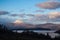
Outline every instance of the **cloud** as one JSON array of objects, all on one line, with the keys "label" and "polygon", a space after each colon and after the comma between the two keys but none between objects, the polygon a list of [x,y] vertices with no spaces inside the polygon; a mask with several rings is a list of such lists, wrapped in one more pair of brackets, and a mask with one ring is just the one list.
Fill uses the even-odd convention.
[{"label": "cloud", "polygon": [[60,17],[60,12],[50,12],[49,14],[49,18],[56,18]]},{"label": "cloud", "polygon": [[37,10],[34,12],[45,12],[42,10]]},{"label": "cloud", "polygon": [[18,15],[16,14],[11,14],[11,16],[15,17],[16,16]]},{"label": "cloud", "polygon": [[0,15],[5,15],[10,13],[5,11],[0,11]]},{"label": "cloud", "polygon": [[[14,17],[17,16],[21,17],[23,21],[24,20],[26,22],[32,23],[36,23],[34,24],[38,23],[42,22],[40,23],[47,22],[60,22],[60,12],[53,11],[55,12],[50,12],[47,14],[15,14],[11,15]],[[24,18],[22,18],[22,17],[23,17]],[[27,19],[24,19],[25,18]]]},{"label": "cloud", "polygon": [[34,24],[41,22],[41,23],[46,22],[50,23],[50,22],[54,23],[52,22],[60,22],[60,12],[50,12],[47,14],[36,14],[27,20],[30,21],[32,23],[36,23]]},{"label": "cloud", "polygon": [[49,16],[49,18],[51,21],[60,22],[60,12],[50,12],[48,16]]},{"label": "cloud", "polygon": [[47,0],[50,1],[60,1],[60,0]]},{"label": "cloud", "polygon": [[26,14],[26,16],[30,16],[31,17],[36,16],[33,14]]},{"label": "cloud", "polygon": [[31,18],[28,20],[32,21],[36,21],[34,22],[38,21],[42,21],[46,20],[47,16],[45,15],[40,14],[36,14]]},{"label": "cloud", "polygon": [[9,16],[17,17],[15,16],[22,17],[27,17],[25,16],[33,17],[35,15],[33,14],[12,14]]},{"label": "cloud", "polygon": [[19,24],[23,23],[23,21],[19,19],[16,20],[12,23]]},{"label": "cloud", "polygon": [[24,12],[26,10],[24,9],[20,9],[19,13],[20,12]]},{"label": "cloud", "polygon": [[55,0],[47,0],[50,1],[57,1]]},{"label": "cloud", "polygon": [[55,9],[60,8],[60,2],[42,2],[44,3],[40,3],[36,5],[37,7],[47,9]]},{"label": "cloud", "polygon": [[20,17],[24,17],[26,15],[24,14],[12,14],[9,16],[18,17],[16,16]]}]

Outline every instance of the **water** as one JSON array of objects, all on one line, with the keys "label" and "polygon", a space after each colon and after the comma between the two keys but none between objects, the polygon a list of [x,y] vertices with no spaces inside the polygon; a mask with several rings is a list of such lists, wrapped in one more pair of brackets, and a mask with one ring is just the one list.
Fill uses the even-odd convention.
[{"label": "water", "polygon": [[[57,36],[60,36],[60,34],[55,33],[54,34],[55,30],[31,30],[29,31],[37,32],[39,35],[41,33],[47,35],[48,32],[52,39],[53,38]],[[23,32],[23,30],[18,30],[17,32],[19,33]],[[15,30],[12,32],[16,32],[17,31]]]},{"label": "water", "polygon": [[[44,33],[45,32],[46,33],[55,32],[55,30],[28,30],[31,31],[39,33]],[[23,32],[23,30],[18,30],[17,32],[18,32],[19,33]],[[16,29],[15,31],[14,29],[13,32],[16,32]]]}]

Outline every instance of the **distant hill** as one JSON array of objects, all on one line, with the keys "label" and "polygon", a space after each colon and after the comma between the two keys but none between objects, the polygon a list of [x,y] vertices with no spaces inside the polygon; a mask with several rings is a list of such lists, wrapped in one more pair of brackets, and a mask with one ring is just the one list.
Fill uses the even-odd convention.
[{"label": "distant hill", "polygon": [[42,28],[48,28],[52,30],[59,30],[60,28],[60,24],[56,24],[50,23],[46,23],[44,24],[35,25],[39,28],[41,27]]},{"label": "distant hill", "polygon": [[47,29],[51,30],[49,29],[54,30],[59,30],[60,28],[60,24],[56,24],[50,23],[40,24],[36,25],[24,23],[19,24],[11,23],[7,23],[6,26],[11,29],[40,29],[45,30],[43,29],[49,30]]}]

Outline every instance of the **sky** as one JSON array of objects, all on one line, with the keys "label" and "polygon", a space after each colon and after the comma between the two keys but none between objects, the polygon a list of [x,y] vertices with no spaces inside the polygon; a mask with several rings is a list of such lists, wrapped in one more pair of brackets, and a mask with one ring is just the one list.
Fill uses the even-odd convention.
[{"label": "sky", "polygon": [[60,0],[0,0],[0,23],[12,23],[18,21],[16,22],[20,22],[32,24],[37,24],[50,23],[60,23]]}]

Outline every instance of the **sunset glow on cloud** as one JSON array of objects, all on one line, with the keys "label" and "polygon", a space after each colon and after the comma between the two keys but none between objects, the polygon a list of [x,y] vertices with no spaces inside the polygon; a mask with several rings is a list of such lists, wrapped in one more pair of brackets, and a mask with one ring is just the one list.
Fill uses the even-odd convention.
[{"label": "sunset glow on cloud", "polygon": [[14,22],[12,23],[19,24],[23,23],[23,21],[21,20],[17,20]]},{"label": "sunset glow on cloud", "polygon": [[37,4],[37,6],[45,9],[53,9],[60,8],[60,2],[45,2]]},{"label": "sunset glow on cloud", "polygon": [[50,12],[49,14],[49,18],[55,18],[60,17],[60,12]]},{"label": "sunset glow on cloud", "polygon": [[8,23],[6,22],[10,23],[14,23],[12,22],[17,23],[19,23],[17,24],[22,23],[35,24],[42,24],[47,23],[47,20],[49,24],[51,21],[51,23],[55,23],[56,21],[56,23],[60,22],[60,11],[59,13],[60,9],[60,0],[29,0],[31,1],[27,0],[17,0],[19,1],[15,0],[10,0],[4,1],[6,0],[1,0],[0,3],[0,22],[3,23]]}]

